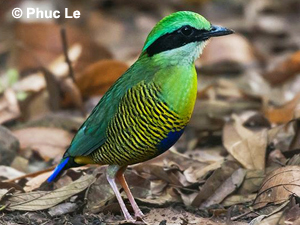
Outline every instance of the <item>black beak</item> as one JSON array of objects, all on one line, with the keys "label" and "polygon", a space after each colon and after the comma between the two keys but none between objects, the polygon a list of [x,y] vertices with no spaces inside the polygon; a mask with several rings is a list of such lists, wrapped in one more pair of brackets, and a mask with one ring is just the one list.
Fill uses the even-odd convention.
[{"label": "black beak", "polygon": [[222,36],[227,35],[234,33],[235,32],[227,28],[219,26],[213,25],[212,24],[211,29],[208,33],[210,37]]},{"label": "black beak", "polygon": [[212,25],[210,30],[208,31],[203,32],[203,30],[198,36],[197,34],[197,39],[200,40],[206,40],[212,37],[222,36],[227,35],[234,33],[234,31],[224,27],[213,25]]}]

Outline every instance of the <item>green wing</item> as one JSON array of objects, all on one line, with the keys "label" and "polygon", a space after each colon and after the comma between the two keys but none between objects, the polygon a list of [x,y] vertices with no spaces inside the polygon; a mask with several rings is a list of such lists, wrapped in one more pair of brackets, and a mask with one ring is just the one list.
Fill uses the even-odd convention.
[{"label": "green wing", "polygon": [[125,72],[104,95],[99,102],[85,122],[82,125],[73,139],[70,146],[67,150],[64,156],[84,156],[88,155],[92,152],[97,149],[104,144],[107,138],[106,133],[107,128],[109,123],[115,114],[118,108],[120,102],[122,98],[129,89],[141,81],[153,76],[155,72],[146,69],[142,71],[138,68],[143,68],[136,63]]}]

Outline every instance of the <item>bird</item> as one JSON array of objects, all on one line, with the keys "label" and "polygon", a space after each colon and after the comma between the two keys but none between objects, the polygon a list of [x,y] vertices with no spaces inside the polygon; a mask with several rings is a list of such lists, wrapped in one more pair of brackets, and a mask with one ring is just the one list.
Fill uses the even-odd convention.
[{"label": "bird", "polygon": [[201,54],[209,38],[232,34],[232,30],[224,27],[213,25],[206,19],[198,13],[189,11],[178,11],[167,16],[157,23],[149,34],[137,60],[110,88],[102,97],[75,135],[70,145],[65,152],[60,162],[48,179],[48,183],[57,180],[65,169],[91,164],[107,165],[106,176],[108,182],[113,190],[126,220],[130,221],[134,220],[126,207],[116,183],[117,180],[123,188],[132,207],[135,219],[143,218],[144,215],[135,201],[133,196],[124,177],[124,172],[129,165],[140,163],[154,158],[163,153],[176,143],[184,131],[191,117],[197,96],[197,75],[195,67],[195,61]]}]

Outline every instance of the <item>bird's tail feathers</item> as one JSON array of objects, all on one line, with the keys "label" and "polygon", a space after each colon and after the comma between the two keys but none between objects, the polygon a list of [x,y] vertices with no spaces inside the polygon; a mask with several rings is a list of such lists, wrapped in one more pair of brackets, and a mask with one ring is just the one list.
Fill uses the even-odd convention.
[{"label": "bird's tail feathers", "polygon": [[51,175],[47,180],[49,183],[55,180],[65,169],[70,168],[67,166],[69,161],[70,161],[70,157],[65,157],[67,158],[62,159],[60,163],[57,166]]}]

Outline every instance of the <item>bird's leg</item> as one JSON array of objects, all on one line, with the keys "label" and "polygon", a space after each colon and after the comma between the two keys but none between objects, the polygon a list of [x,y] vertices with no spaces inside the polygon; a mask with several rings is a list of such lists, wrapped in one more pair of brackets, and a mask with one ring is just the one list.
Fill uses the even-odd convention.
[{"label": "bird's leg", "polygon": [[120,168],[119,166],[115,165],[109,165],[107,168],[107,179],[115,194],[120,206],[126,220],[133,220],[132,216],[130,215],[122,198],[118,188],[115,181],[116,176]]},{"label": "bird's leg", "polygon": [[124,176],[124,171],[126,170],[127,166],[123,166],[125,167],[119,168],[121,169],[117,172],[116,177],[119,182],[123,188],[130,202],[135,214],[135,218],[143,218],[144,216],[144,215],[140,209],[135,201],[135,200],[129,188]]}]

